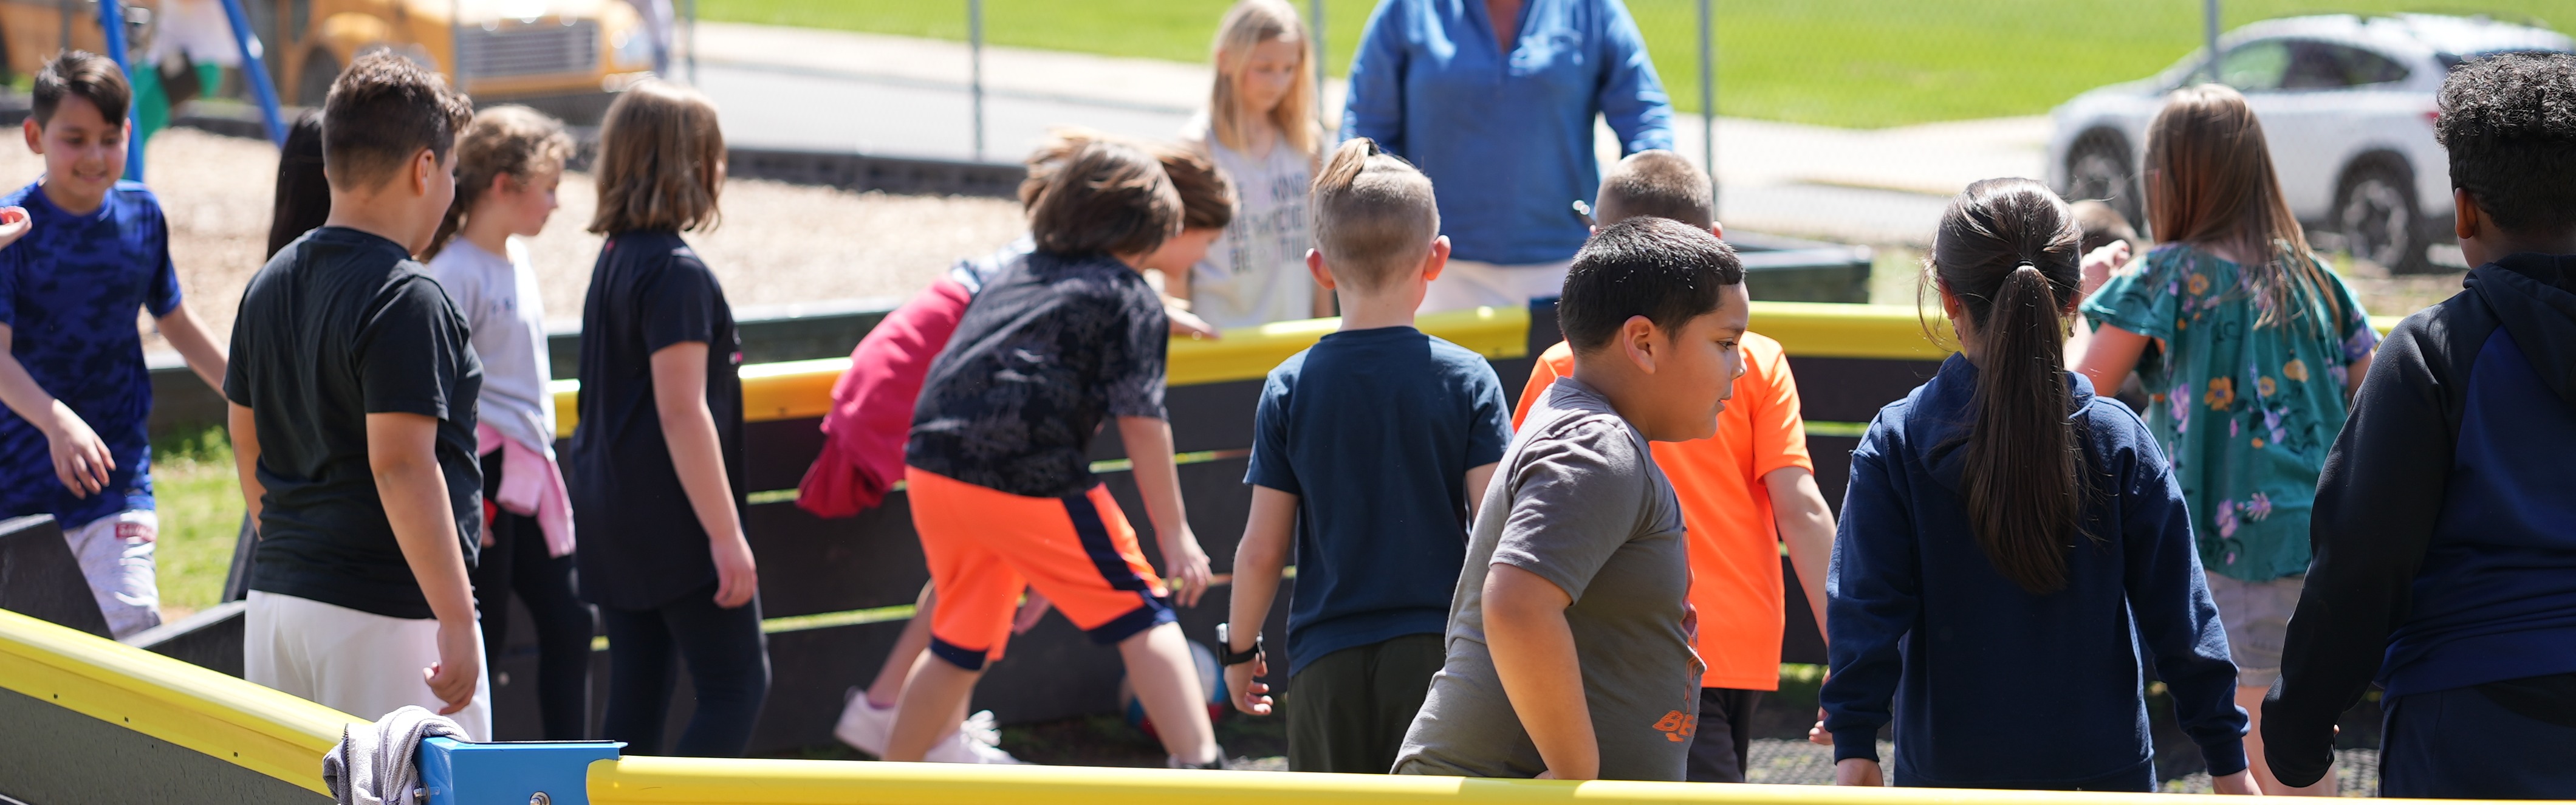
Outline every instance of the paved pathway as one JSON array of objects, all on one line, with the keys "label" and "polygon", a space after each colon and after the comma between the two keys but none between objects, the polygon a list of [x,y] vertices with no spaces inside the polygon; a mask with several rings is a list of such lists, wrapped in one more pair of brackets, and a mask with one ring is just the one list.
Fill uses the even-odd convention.
[{"label": "paved pathway", "polygon": [[[740,143],[951,159],[976,158],[967,48],[961,43],[834,31],[710,22],[699,24],[699,83],[718,100],[729,137]],[[1948,196],[1976,178],[2040,174],[2048,123],[2035,117],[1933,124],[1880,130],[1856,130],[1721,117],[1717,141],[1722,221],[1742,229],[1874,243],[1926,242]],[[985,160],[1007,161],[1024,152],[1055,125],[1079,125],[1132,136],[1170,137],[1204,101],[1211,74],[1205,65],[988,46],[985,52]],[[1698,116],[1676,121],[1678,149],[1696,162],[1703,130]],[[1343,88],[1337,79],[1325,88],[1327,108],[1338,110]],[[1615,158],[1615,145],[1605,135],[1603,159]]]}]

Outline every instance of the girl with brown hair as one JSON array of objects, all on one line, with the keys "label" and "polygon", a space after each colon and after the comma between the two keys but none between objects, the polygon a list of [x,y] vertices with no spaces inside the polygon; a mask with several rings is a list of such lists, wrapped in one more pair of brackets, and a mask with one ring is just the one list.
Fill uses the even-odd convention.
[{"label": "girl with brown hair", "polygon": [[[2097,328],[2068,352],[2097,387],[2114,389],[2135,369],[2152,397],[2146,422],[2169,457],[2192,512],[2199,556],[2242,676],[2235,700],[2252,714],[2280,671],[2283,641],[2310,562],[2310,513],[2318,478],[2379,338],[2357,298],[2310,249],[2276,179],[2261,125],[2241,94],[2222,85],[2203,85],[2177,91],[2149,127],[2145,177],[2147,213],[2157,245],[2139,266],[2123,266],[2083,302],[2082,312]],[[2258,779],[2273,793],[2332,795],[2333,777],[2301,789],[2279,788],[2262,759],[2259,720],[2246,745]],[[2096,266],[2125,261],[2126,247],[2109,246],[2088,263]]]},{"label": "girl with brown hair", "polygon": [[2183,497],[2163,456],[2132,412],[2062,366],[2062,342],[2077,302],[2079,234],[2070,207],[2043,186],[2021,178],[1973,183],[1944,213],[1927,271],[1961,347],[1931,381],[1879,412],[1855,452],[1828,580],[1831,674],[1820,695],[1842,785],[1880,785],[1877,733],[1893,721],[1897,784],[1912,786],[2151,791],[2157,784],[2141,670],[2150,664],[2171,692],[2182,728],[2199,746],[2220,793],[2254,793],[2241,744],[2246,718],[2229,700],[2236,679],[2195,554]]}]

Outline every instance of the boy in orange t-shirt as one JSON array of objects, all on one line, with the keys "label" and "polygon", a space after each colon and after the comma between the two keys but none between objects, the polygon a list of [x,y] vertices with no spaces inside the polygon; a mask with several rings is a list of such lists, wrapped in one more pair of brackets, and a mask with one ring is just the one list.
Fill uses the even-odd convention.
[{"label": "boy in orange t-shirt", "polygon": [[[1763,691],[1776,690],[1785,617],[1785,587],[1777,557],[1784,542],[1819,626],[1825,621],[1824,576],[1836,526],[1813,476],[1794,378],[1777,341],[1748,331],[1740,342],[1745,369],[1712,437],[1696,441],[1651,443],[1652,454],[1679,496],[1688,532],[1693,583],[1688,599],[1698,612],[1696,648],[1708,667],[1702,678],[1700,713],[1686,777],[1693,782],[1744,782],[1752,713]],[[1705,174],[1669,151],[1645,151],[1626,158],[1604,179],[1598,194],[1599,227],[1637,216],[1666,217],[1719,232],[1711,211],[1710,184]],[[1560,342],[1539,357],[1513,417],[1516,428],[1541,390],[1572,371],[1572,349]]]}]

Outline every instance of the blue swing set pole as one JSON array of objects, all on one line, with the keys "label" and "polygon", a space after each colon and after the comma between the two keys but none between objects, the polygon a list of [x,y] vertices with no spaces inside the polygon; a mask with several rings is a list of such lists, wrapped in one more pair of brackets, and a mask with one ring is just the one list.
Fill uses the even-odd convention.
[{"label": "blue swing set pole", "polygon": [[256,41],[246,14],[240,0],[222,0],[242,61],[245,82],[250,88],[262,114],[266,130],[272,143],[282,147],[288,135],[287,127],[283,119],[276,90],[265,67],[263,58],[255,46]]},{"label": "blue swing set pole", "polygon": [[[107,56],[126,72],[130,84],[133,70],[130,62],[125,34],[123,3],[118,0],[99,0],[97,7]],[[123,179],[139,182],[143,180],[145,161],[144,149],[131,145],[129,140],[128,157]],[[131,131],[137,110],[133,104],[128,104],[128,124]]]}]

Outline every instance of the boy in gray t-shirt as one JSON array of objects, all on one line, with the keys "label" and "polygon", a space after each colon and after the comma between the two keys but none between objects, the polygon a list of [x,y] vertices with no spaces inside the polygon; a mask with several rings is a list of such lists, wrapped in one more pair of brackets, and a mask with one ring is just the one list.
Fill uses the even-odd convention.
[{"label": "boy in gray t-shirt", "polygon": [[1652,461],[1647,442],[1707,438],[1743,365],[1736,345],[1750,322],[1742,268],[1733,251],[1706,231],[1668,220],[1640,217],[1602,230],[1573,260],[1558,308],[1559,321],[1575,354],[1574,374],[1547,389],[1504,457],[1478,511],[1446,635],[1446,661],[1406,736],[1395,773],[1571,779],[1681,780],[1695,724],[1701,664],[1692,649],[1683,520],[1672,487]]}]

